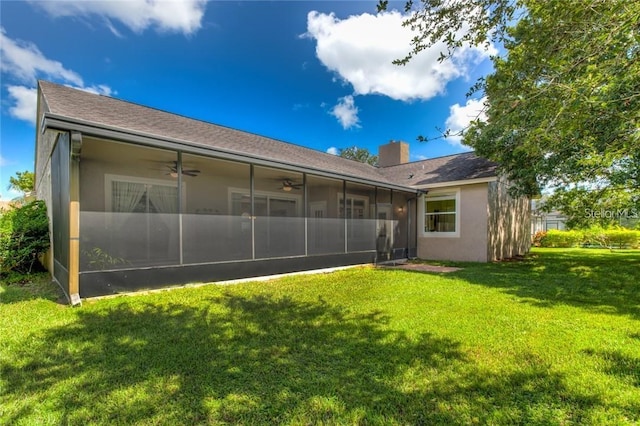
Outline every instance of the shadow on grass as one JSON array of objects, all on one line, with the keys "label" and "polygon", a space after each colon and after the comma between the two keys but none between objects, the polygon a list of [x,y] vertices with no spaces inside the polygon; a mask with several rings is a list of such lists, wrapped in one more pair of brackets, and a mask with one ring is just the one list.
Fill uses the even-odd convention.
[{"label": "shadow on grass", "polygon": [[537,251],[521,261],[486,264],[465,265],[463,270],[451,273],[451,277],[462,279],[470,283],[499,288],[519,297],[530,303],[540,306],[549,306],[564,304],[595,311],[625,315],[640,319],[640,251],[632,251],[610,252],[590,250],[566,250]]},{"label": "shadow on grass", "polygon": [[361,316],[319,300],[313,303],[265,296],[244,297],[229,293],[188,306],[181,304],[146,304],[137,300],[80,308],[76,322],[27,340],[14,351],[12,359],[0,360],[2,410],[0,420],[6,424],[47,422],[67,424],[106,423],[186,424],[207,423],[252,424],[292,423],[297,424],[364,424],[420,424],[517,423],[578,421],[592,407],[603,404],[596,399],[572,394],[563,386],[563,378],[534,362],[514,373],[505,372],[499,376],[483,372],[466,358],[456,342],[426,334],[414,338],[385,328],[388,319],[380,311]]},{"label": "shadow on grass", "polygon": [[62,290],[52,280],[48,273],[35,273],[30,275],[0,276],[0,304],[9,304],[40,299],[56,301],[63,303],[67,302]]},{"label": "shadow on grass", "polygon": [[[584,352],[588,355],[599,358],[604,363],[606,372],[628,382],[634,386],[640,388],[640,359],[624,354],[620,351],[609,350],[603,351],[602,350],[598,351],[590,349],[585,351]],[[640,411],[640,400],[638,403],[638,411]]]}]

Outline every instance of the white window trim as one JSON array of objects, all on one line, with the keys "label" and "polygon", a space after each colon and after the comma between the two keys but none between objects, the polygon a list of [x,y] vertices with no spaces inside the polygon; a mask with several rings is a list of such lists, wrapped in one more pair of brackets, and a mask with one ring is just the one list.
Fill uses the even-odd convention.
[{"label": "white window trim", "polygon": [[[351,204],[352,213],[353,215],[353,203],[356,199],[364,202],[364,206],[363,210],[368,216],[369,212],[369,205],[370,197],[366,196],[359,195],[347,193],[347,200],[351,200],[352,206]],[[340,208],[340,206],[343,199],[343,193],[337,193],[338,207],[338,211]],[[345,216],[346,214],[346,207],[345,209]],[[353,219],[352,217],[347,219]],[[369,218],[363,218],[366,219],[371,219]]]},{"label": "white window trim", "polygon": [[[112,189],[114,181],[121,182],[138,183],[148,185],[156,185],[173,187],[177,188],[178,186],[177,180],[166,180],[132,176],[109,174],[105,174],[105,211],[112,211],[113,206],[112,201]],[[186,182],[183,182],[182,187],[182,205],[186,207]]]},{"label": "white window trim", "polygon": [[[294,201],[296,202],[296,211],[297,217],[301,217],[302,207],[302,195],[292,194],[288,193],[265,191],[257,191],[257,190],[253,192],[255,197],[261,196],[265,197],[269,200],[274,198],[278,199]],[[229,215],[231,215],[231,212],[233,200],[233,194],[239,194],[243,196],[250,196],[250,189],[230,187],[228,189],[228,197]]]},{"label": "white window trim", "polygon": [[[436,191],[429,191],[429,193],[423,196],[420,205],[419,211],[421,236],[429,238],[460,238],[460,232],[461,213],[460,204],[460,188],[448,188]],[[456,208],[455,212],[456,218],[455,226],[456,230],[455,232],[425,232],[426,206],[426,201],[429,199],[438,197],[449,198],[455,198]],[[451,196],[453,192],[453,197]]]}]

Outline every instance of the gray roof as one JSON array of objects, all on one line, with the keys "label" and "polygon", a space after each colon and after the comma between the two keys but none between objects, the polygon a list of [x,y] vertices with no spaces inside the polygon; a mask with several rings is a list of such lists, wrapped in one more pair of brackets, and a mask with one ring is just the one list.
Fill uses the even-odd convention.
[{"label": "gray roof", "polygon": [[448,182],[460,181],[485,178],[491,178],[497,176],[497,164],[484,158],[478,156],[473,152],[464,153],[446,156],[393,166],[380,169],[380,172],[390,180],[399,184],[415,187],[426,188],[430,185]]},{"label": "gray roof", "polygon": [[[283,165],[288,165],[312,171],[317,171],[374,182],[384,185],[408,187],[447,180],[462,180],[485,176],[489,173],[495,173],[495,168],[487,167],[487,161],[468,153],[385,168],[377,168],[369,165],[282,141],[182,116],[102,95],[94,94],[45,81],[39,81],[39,87],[45,103],[46,116],[103,129],[115,130],[125,135],[139,135],[223,153],[238,155],[250,159],[259,159]],[[433,180],[424,174],[424,170],[430,170],[442,179]],[[413,172],[414,178],[406,179]]]}]

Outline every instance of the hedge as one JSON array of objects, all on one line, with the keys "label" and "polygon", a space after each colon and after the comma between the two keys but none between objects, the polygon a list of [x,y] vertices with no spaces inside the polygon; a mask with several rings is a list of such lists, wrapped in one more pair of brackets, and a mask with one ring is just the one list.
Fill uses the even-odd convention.
[{"label": "hedge", "polygon": [[534,237],[533,241],[534,245],[544,247],[559,247],[564,248],[580,246],[597,246],[620,249],[625,248],[640,248],[640,231],[619,228],[617,229],[606,229],[595,227],[583,230],[575,230],[567,231],[553,230],[538,232]]}]

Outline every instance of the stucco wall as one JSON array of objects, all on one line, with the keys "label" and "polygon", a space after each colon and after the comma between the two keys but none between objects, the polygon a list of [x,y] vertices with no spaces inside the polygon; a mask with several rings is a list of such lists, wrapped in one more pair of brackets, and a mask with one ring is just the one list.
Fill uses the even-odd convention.
[{"label": "stucco wall", "polygon": [[487,199],[488,195],[486,182],[479,184],[467,185],[456,188],[449,188],[445,190],[431,191],[430,194],[435,194],[440,191],[449,192],[455,189],[459,189],[459,236],[451,237],[427,235],[424,231],[424,196],[419,200],[418,227],[418,257],[423,259],[469,261],[487,262],[487,256],[488,230],[487,226],[488,210]]},{"label": "stucco wall", "polygon": [[[45,202],[49,219],[50,243],[53,248],[52,215],[51,169],[51,155],[59,132],[48,130],[43,134],[36,128],[35,176],[35,180],[34,184],[35,188],[36,198]],[[39,94],[36,123],[40,124],[43,112],[47,112],[46,107],[41,94]],[[52,248],[45,256],[43,264],[49,272],[53,272],[53,261]]]},{"label": "stucco wall", "polygon": [[[54,131],[49,130],[42,134],[37,127],[35,134],[36,134],[36,148],[35,157],[36,161],[35,168],[35,189],[37,198],[44,201],[50,211],[51,199],[51,157],[58,133]],[[43,114],[47,111],[46,104],[39,92],[39,98],[37,104],[37,112],[36,123],[40,124]]]},{"label": "stucco wall", "polygon": [[529,251],[531,243],[530,228],[530,200],[524,197],[514,198],[508,194],[508,184],[502,180],[488,184],[489,202],[489,218],[488,222],[489,228],[488,233],[489,241],[487,257],[490,261],[509,258],[519,255],[524,255]]}]

